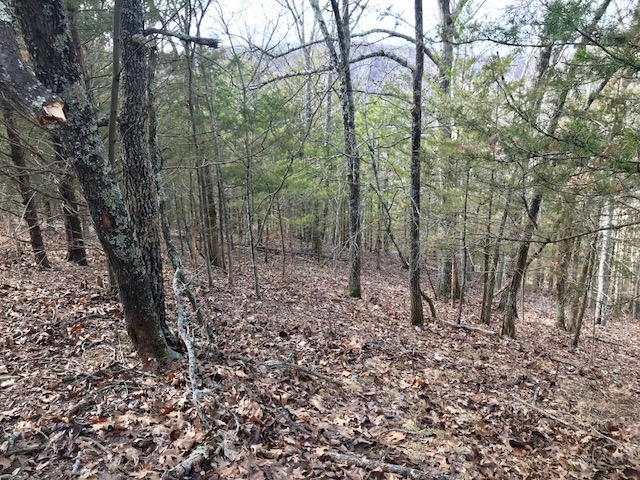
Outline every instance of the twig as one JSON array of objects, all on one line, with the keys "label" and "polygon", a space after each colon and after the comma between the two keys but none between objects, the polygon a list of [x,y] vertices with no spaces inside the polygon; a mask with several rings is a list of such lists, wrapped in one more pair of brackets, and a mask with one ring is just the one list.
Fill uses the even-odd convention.
[{"label": "twig", "polygon": [[312,433],[300,425],[296,422],[290,417],[289,412],[284,409],[277,407],[273,407],[273,409],[277,414],[283,418],[290,427],[306,435],[311,436]]},{"label": "twig", "polygon": [[16,455],[22,455],[35,453],[40,451],[44,449],[46,445],[41,443],[40,445],[24,447],[11,450],[7,450],[2,456],[9,458],[8,457]]},{"label": "twig", "polygon": [[625,346],[623,344],[608,340],[603,339],[595,336],[590,336],[585,338],[588,339],[599,342],[616,346],[623,347]]},{"label": "twig", "polygon": [[325,375],[311,368],[279,360],[269,360],[262,362],[258,362],[248,357],[235,353],[233,353],[228,356],[232,359],[238,360],[249,363],[253,363],[275,369],[278,368],[291,368],[299,370],[308,375],[317,377],[331,383],[341,386],[343,385],[341,381]]},{"label": "twig", "polygon": [[93,445],[104,454],[108,457],[108,456],[112,455],[112,452],[99,442],[93,438],[88,436],[82,436],[77,438],[92,444]]},{"label": "twig", "polygon": [[441,474],[432,475],[420,470],[400,465],[387,463],[369,459],[365,457],[359,457],[352,455],[348,455],[332,452],[326,452],[325,455],[336,461],[345,463],[356,466],[373,470],[378,469],[414,480],[453,480],[452,477]]},{"label": "twig", "polygon": [[308,375],[314,376],[329,382],[342,386],[342,382],[341,381],[325,375],[317,371],[305,366],[295,364],[288,362],[276,360],[267,360],[269,361],[261,362],[260,364],[272,369],[279,368],[291,368],[299,370]]},{"label": "twig", "polygon": [[187,348],[188,360],[188,370],[192,391],[192,402],[197,413],[203,425],[207,430],[211,430],[211,425],[203,412],[198,400],[199,392],[195,370],[195,356],[192,342],[188,335],[184,324],[186,319],[184,309],[182,302],[182,298],[185,288],[184,283],[180,280],[185,277],[181,266],[177,267],[173,282],[173,287],[176,297],[178,315],[178,319],[177,323],[179,335]]}]

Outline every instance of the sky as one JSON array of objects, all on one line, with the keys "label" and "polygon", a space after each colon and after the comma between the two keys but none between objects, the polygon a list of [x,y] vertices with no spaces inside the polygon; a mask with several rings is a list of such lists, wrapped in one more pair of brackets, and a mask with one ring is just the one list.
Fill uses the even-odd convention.
[{"label": "sky", "polygon": [[[287,12],[286,3],[291,1],[300,11],[304,7],[308,21],[312,20],[308,0],[219,0],[209,12],[205,23],[205,34],[221,36],[224,44],[227,33],[245,38],[250,36],[255,44],[257,39],[270,39],[272,43],[280,38],[297,39],[296,33],[291,27],[292,14]],[[413,0],[368,0],[366,14],[359,23],[359,31],[375,28],[384,28],[396,30],[411,35],[413,30]],[[498,18],[505,7],[513,4],[513,0],[477,0],[472,2],[477,8],[476,18]],[[437,0],[423,0],[423,5],[425,28],[427,32],[436,28],[439,18],[437,7]],[[275,31],[278,35],[271,35]]]}]

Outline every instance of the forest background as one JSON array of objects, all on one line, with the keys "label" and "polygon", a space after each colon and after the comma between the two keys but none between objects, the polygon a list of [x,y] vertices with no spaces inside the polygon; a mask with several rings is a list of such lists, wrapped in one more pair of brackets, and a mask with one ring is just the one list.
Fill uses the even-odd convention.
[{"label": "forest background", "polygon": [[[549,293],[555,301],[554,327],[570,333],[571,344],[578,347],[584,319],[599,325],[623,316],[640,317],[640,262],[638,258],[636,177],[638,172],[637,88],[640,11],[635,3],[613,0],[532,2],[502,6],[464,1],[439,0],[422,19],[421,1],[402,13],[364,2],[305,3],[285,0],[262,8],[248,6],[235,13],[215,2],[66,2],[63,8],[32,17],[34,2],[16,2],[14,15],[2,19],[2,39],[11,38],[24,58],[4,57],[7,72],[12,62],[32,62],[35,76],[26,80],[51,91],[42,115],[20,101],[20,82],[3,77],[4,105],[0,194],[5,236],[14,243],[7,255],[23,258],[29,246],[39,267],[51,267],[50,256],[64,249],[67,261],[86,265],[87,250],[104,248],[109,265],[97,282],[119,290],[129,335],[142,360],[177,358],[179,350],[194,347],[171,332],[172,320],[166,311],[160,238],[163,233],[179,299],[187,285],[181,265],[187,259],[196,276],[212,290],[221,270],[233,286],[235,265],[249,259],[254,300],[262,299],[261,265],[276,261],[284,277],[293,252],[346,274],[345,290],[350,297],[374,297],[362,287],[362,266],[381,268],[388,260],[409,271],[406,294],[411,306],[406,322],[421,327],[426,321],[421,302],[428,301],[430,317],[446,310],[450,327],[470,319],[485,325],[466,328],[487,334],[497,318],[502,336],[516,338],[516,319],[524,317],[525,299]],[[65,49],[47,39],[44,23],[64,27]],[[64,228],[66,247],[44,241],[59,228]],[[46,108],[64,104],[66,120]],[[114,42],[114,27],[122,30],[121,42]],[[12,13],[13,2],[0,2]]]}]

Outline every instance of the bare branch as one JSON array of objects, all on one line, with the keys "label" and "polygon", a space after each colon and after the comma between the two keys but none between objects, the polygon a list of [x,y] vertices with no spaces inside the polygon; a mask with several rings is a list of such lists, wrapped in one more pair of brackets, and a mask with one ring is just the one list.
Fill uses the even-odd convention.
[{"label": "bare branch", "polygon": [[[361,32],[352,34],[352,37],[363,37],[368,36],[372,34],[379,33],[385,34],[391,37],[402,39],[410,43],[415,44],[416,42],[415,38],[409,35],[404,34],[388,29],[377,28]],[[438,65],[440,61],[437,55],[430,49],[425,45],[423,45],[423,49],[426,56],[436,65]]]},{"label": "bare branch", "polygon": [[[276,76],[264,81],[250,86],[250,90],[256,90],[275,82],[291,78],[304,77],[315,74],[323,73],[334,70],[334,66],[321,66],[310,71],[292,72]],[[384,50],[380,50],[349,59],[348,64],[354,64],[368,59],[380,57],[388,58],[411,71],[415,68],[406,61],[406,60],[399,56]]]},{"label": "bare branch", "polygon": [[145,36],[156,34],[162,35],[179,39],[180,40],[198,45],[205,46],[213,48],[217,48],[220,46],[220,42],[218,39],[194,36],[184,34],[163,29],[152,28],[148,28],[143,31]]},{"label": "bare branch", "polygon": [[402,465],[392,464],[380,461],[369,459],[365,457],[353,455],[347,455],[334,452],[326,452],[325,455],[335,461],[368,469],[373,470],[379,469],[385,472],[393,473],[413,480],[425,480],[429,479],[436,480],[445,480],[452,479],[448,475],[438,474],[433,475],[426,472]]}]

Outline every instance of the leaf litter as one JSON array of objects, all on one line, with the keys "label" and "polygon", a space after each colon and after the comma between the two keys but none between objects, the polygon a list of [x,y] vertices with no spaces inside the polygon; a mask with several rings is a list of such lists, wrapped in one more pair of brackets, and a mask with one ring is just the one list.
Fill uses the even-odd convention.
[{"label": "leaf litter", "polygon": [[[204,278],[194,278],[192,284],[209,325],[197,325],[193,316],[189,328],[196,352],[198,401],[212,428],[206,431],[193,405],[185,359],[158,373],[142,368],[125,334],[120,305],[103,287],[102,259],[96,258],[91,267],[77,267],[58,260],[52,270],[43,270],[5,258],[0,263],[0,350],[0,478],[157,479],[394,479],[398,478],[469,479],[640,479],[640,377],[638,373],[640,322],[617,318],[606,328],[584,331],[580,349],[570,349],[570,336],[553,327],[552,300],[531,292],[514,341],[431,321],[422,330],[410,327],[405,273],[389,260],[379,270],[363,269],[363,300],[353,300],[344,294],[346,264],[318,264],[301,257],[288,257],[288,273],[283,279],[279,263],[261,263],[262,299],[255,299],[249,263],[240,263],[235,270],[235,287],[228,287],[223,271],[214,272],[214,287],[208,290]],[[462,323],[473,325],[481,285],[472,283]],[[436,301],[440,319],[454,322],[458,308]],[[175,316],[175,299],[168,301],[169,314]],[[211,343],[205,329],[215,331],[216,344]]]}]

